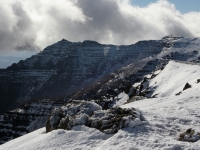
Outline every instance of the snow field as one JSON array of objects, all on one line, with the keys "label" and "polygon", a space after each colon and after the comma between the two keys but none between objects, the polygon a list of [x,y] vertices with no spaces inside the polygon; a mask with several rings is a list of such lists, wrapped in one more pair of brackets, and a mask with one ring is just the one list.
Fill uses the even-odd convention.
[{"label": "snow field", "polygon": [[[191,86],[192,84],[192,88],[196,88],[197,91],[198,90],[200,89],[200,84],[197,84],[197,79],[200,79],[200,66],[198,65],[185,64],[173,61],[170,61],[164,69],[165,70],[162,70],[160,74],[159,74],[149,82],[149,86],[154,92],[149,95],[150,96],[156,95],[156,97],[160,97],[173,96],[181,91],[183,93],[188,91],[183,91],[184,85],[188,82]],[[193,92],[195,89],[192,89]]]}]

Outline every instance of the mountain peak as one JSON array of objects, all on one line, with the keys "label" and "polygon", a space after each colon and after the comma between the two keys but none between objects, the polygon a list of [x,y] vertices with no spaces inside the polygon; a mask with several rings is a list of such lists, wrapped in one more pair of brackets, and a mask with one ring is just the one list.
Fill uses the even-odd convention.
[{"label": "mountain peak", "polygon": [[71,42],[63,38],[61,41],[58,42]]}]

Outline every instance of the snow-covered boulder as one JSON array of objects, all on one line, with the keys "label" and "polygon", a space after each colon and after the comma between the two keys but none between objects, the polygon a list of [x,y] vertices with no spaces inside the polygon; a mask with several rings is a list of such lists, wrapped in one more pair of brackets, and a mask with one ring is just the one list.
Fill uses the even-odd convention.
[{"label": "snow-covered boulder", "polygon": [[143,117],[142,116],[139,112],[133,108],[124,108],[116,107],[111,109],[105,110],[95,111],[93,115],[89,118],[89,121],[87,126],[90,126],[96,128],[105,133],[111,134],[109,133],[115,133],[120,129],[124,128],[137,126],[142,124]]},{"label": "snow-covered boulder", "polygon": [[191,127],[190,129],[188,129],[184,132],[179,135],[179,140],[178,138],[179,141],[190,142],[195,142],[199,140],[200,138],[200,133],[199,132],[195,132],[195,129],[194,131]]},{"label": "snow-covered boulder", "polygon": [[115,133],[120,129],[128,127],[132,127],[143,124],[142,123],[143,117],[140,113],[140,112],[133,108],[121,108],[119,107],[106,110],[102,110],[102,107],[97,104],[93,102],[85,101],[72,101],[65,106],[52,110],[48,118],[46,126],[46,132],[49,132],[56,129],[64,129],[71,130],[74,126],[79,125],[85,125],[89,127],[95,128],[105,133]]}]

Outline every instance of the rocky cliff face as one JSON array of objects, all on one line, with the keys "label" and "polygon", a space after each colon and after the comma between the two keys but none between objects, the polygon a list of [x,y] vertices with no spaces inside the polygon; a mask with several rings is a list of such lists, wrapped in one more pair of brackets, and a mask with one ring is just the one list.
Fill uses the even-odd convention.
[{"label": "rocky cliff face", "polygon": [[6,69],[0,71],[0,113],[2,113],[9,109],[15,108],[19,104],[45,98],[62,101],[68,99],[79,90],[77,88],[81,89],[83,84],[87,85],[103,76],[108,74],[114,70],[122,67],[131,62],[135,62],[141,59],[158,54],[162,50],[165,45],[162,40],[158,41],[147,41],[139,42],[135,44],[127,46],[104,45],[93,41],[88,41],[73,43],[63,39],[57,43],[47,47],[41,52],[25,60],[11,66]]},{"label": "rocky cliff face", "polygon": [[47,117],[52,109],[55,108],[62,106],[63,103],[51,101],[49,100],[42,100],[38,102],[36,102],[28,103],[12,111],[7,111],[9,112],[4,113],[4,115],[0,115],[0,144],[23,135],[30,132],[42,127],[45,126],[47,118]]}]

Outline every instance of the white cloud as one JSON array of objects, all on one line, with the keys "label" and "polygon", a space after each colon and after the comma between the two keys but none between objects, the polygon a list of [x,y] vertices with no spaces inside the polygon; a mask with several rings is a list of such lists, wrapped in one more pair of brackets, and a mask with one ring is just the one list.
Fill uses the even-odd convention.
[{"label": "white cloud", "polygon": [[2,53],[6,51],[17,50],[37,50],[42,49],[48,45],[64,38],[72,41],[95,40],[102,43],[123,44],[132,44],[140,40],[159,39],[164,36],[171,34],[192,37],[200,37],[200,12],[192,12],[185,14],[183,14],[177,10],[174,5],[165,0],[160,0],[145,7],[132,6],[128,0],[50,0],[39,0],[35,1],[23,0],[0,0],[0,52]]}]

